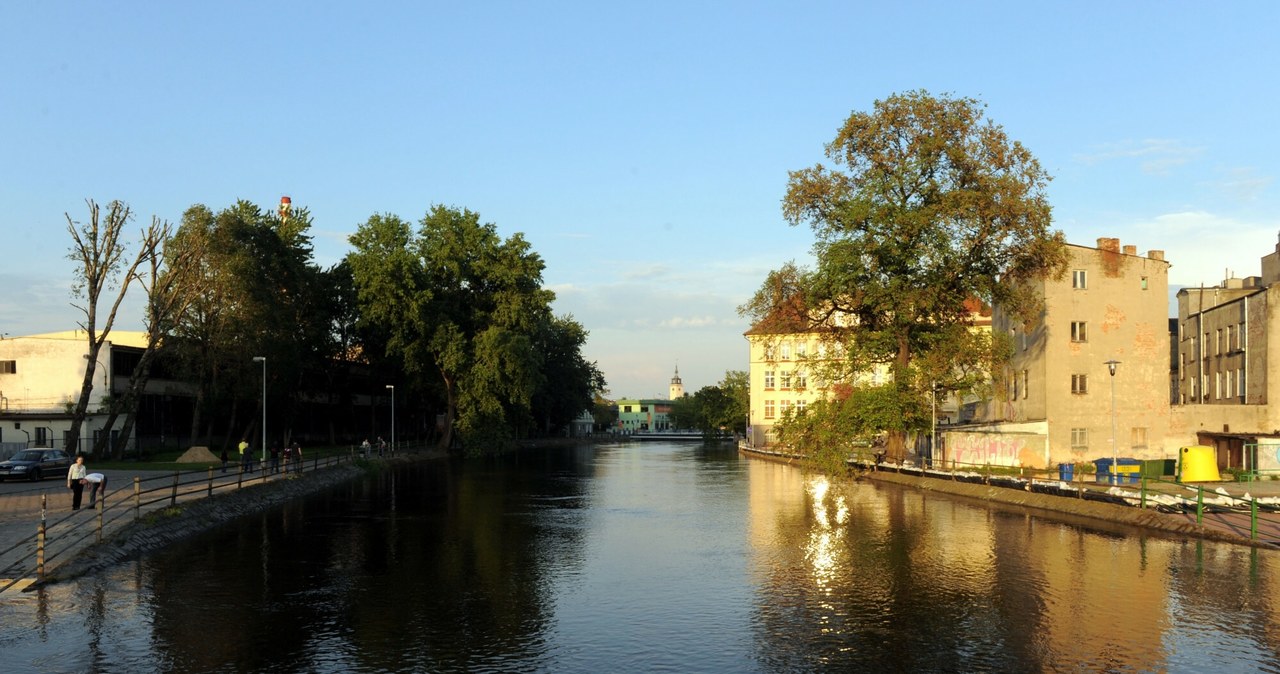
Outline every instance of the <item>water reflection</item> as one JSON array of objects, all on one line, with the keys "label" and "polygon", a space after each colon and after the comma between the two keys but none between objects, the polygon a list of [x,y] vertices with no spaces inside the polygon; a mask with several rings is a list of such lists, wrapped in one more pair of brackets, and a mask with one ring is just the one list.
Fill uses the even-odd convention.
[{"label": "water reflection", "polygon": [[111,572],[0,602],[0,647],[6,671],[320,672],[513,671],[530,672],[668,671],[690,672],[861,671],[1259,671],[1278,672],[1277,555],[1273,551],[1160,539],[1049,520],[1025,512],[871,483],[833,481],[784,465],[744,459],[731,450],[685,445],[616,445],[469,463],[417,465],[386,472],[252,518]]}]

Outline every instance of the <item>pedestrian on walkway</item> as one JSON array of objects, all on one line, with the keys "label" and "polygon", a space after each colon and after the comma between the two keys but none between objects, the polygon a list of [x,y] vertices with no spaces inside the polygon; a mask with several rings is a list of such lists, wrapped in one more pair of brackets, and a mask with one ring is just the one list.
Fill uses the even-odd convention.
[{"label": "pedestrian on walkway", "polygon": [[301,447],[297,440],[294,440],[292,447],[292,456],[296,469],[300,472],[302,468],[303,456],[303,452]]},{"label": "pedestrian on walkway", "polygon": [[83,455],[77,455],[75,463],[70,466],[67,477],[67,487],[72,490],[72,510],[80,510],[84,484],[84,479],[87,473]]},{"label": "pedestrian on walkway", "polygon": [[252,472],[252,454],[250,445],[246,440],[242,440],[239,444],[238,448],[240,453],[241,467],[241,472]]},{"label": "pedestrian on walkway", "polygon": [[281,449],[278,443],[273,443],[270,448],[269,452],[270,458],[270,471],[273,473],[278,473],[280,468],[280,459]]},{"label": "pedestrian on walkway", "polygon": [[222,466],[222,473],[227,473],[228,459],[229,461],[228,451],[225,445],[224,445],[221,451],[220,458]]},{"label": "pedestrian on walkway", "polygon": [[106,476],[101,473],[88,473],[82,481],[89,485],[91,489],[88,506],[91,510],[95,507],[100,489],[101,490],[105,507]]},{"label": "pedestrian on walkway", "polygon": [[283,450],[283,471],[288,474],[292,459],[292,455],[293,445],[296,445],[296,439],[292,445],[286,445]]},{"label": "pedestrian on walkway", "polygon": [[377,443],[378,451],[378,455],[381,459],[385,454],[386,449],[387,445],[385,440],[380,436],[378,436]]},{"label": "pedestrian on walkway", "polygon": [[367,438],[361,443],[361,448],[363,457],[367,459],[370,457],[371,445]]}]

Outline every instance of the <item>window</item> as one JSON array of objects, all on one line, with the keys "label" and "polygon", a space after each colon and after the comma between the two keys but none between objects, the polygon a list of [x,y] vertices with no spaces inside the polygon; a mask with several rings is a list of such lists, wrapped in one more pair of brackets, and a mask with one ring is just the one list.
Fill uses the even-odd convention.
[{"label": "window", "polygon": [[4,361],[0,361],[0,374],[16,374],[16,360],[6,360]]},{"label": "window", "polygon": [[785,399],[781,401],[780,406],[781,413],[784,415],[788,414],[792,409],[792,401]]},{"label": "window", "polygon": [[1071,428],[1071,448],[1073,452],[1083,452],[1088,450],[1088,434],[1086,428]]},{"label": "window", "polygon": [[1223,350],[1223,333],[1222,329],[1216,329],[1215,350],[1215,355],[1220,355]]},{"label": "window", "polygon": [[1148,277],[1142,275],[1140,283],[1140,287],[1143,291],[1148,289]]},{"label": "window", "polygon": [[1087,289],[1087,274],[1086,270],[1077,269],[1072,271],[1073,283],[1073,289]]},{"label": "window", "polygon": [[1075,321],[1071,323],[1071,342],[1087,342],[1087,323],[1082,321]]},{"label": "window", "polygon": [[781,344],[780,352],[781,360],[791,360],[791,349],[792,347],[791,342],[788,341]]},{"label": "window", "polygon": [[798,360],[806,359],[807,353],[807,342],[798,342],[795,346],[795,355]]},{"label": "window", "polygon": [[1209,390],[1209,385],[1208,374],[1201,374],[1200,382],[1201,402],[1205,402],[1208,400]]},{"label": "window", "polygon": [[1237,388],[1236,395],[1242,398],[1245,396],[1245,369],[1242,367],[1237,370],[1236,382]]},{"label": "window", "polygon": [[1225,374],[1226,378],[1226,383],[1224,392],[1224,396],[1229,398],[1235,395],[1236,388],[1235,379],[1235,370],[1227,370]]},{"label": "window", "polygon": [[1020,376],[1015,372],[1011,378],[1010,400],[1016,400],[1019,398],[1020,390]]},{"label": "window", "polygon": [[1130,444],[1132,449],[1146,449],[1148,445],[1147,442],[1147,428],[1143,427],[1133,427],[1131,430],[1131,439]]},{"label": "window", "polygon": [[807,408],[807,401],[802,399],[796,401],[795,407],[797,415],[801,415],[805,413]]},{"label": "window", "polygon": [[1227,347],[1228,351],[1235,351],[1238,347],[1237,334],[1236,329],[1237,329],[1236,325],[1230,325],[1227,329]]},{"label": "window", "polygon": [[766,419],[771,419],[775,418],[775,404],[773,400],[764,400],[764,415]]},{"label": "window", "polygon": [[1220,400],[1223,398],[1223,373],[1220,371],[1214,374],[1214,398]]},{"label": "window", "polygon": [[795,375],[794,388],[800,390],[807,389],[807,374],[802,370],[796,370]]},{"label": "window", "polygon": [[1022,370],[1022,396],[1024,400],[1028,397],[1029,385],[1029,370]]},{"label": "window", "polygon": [[1239,326],[1238,336],[1239,334],[1239,340],[1237,348],[1242,350],[1246,348],[1246,337],[1245,324],[1241,323]]},{"label": "window", "polygon": [[628,405],[627,405],[625,406],[624,407],[624,413],[631,413],[632,411],[632,406]]},{"label": "window", "polygon": [[764,354],[764,360],[768,361],[772,361],[776,360],[776,353],[777,349],[776,345],[771,342],[764,344],[763,348]]},{"label": "window", "polygon": [[789,371],[785,371],[781,373],[781,389],[786,390],[790,390],[792,381],[792,373]]},{"label": "window", "polygon": [[1073,374],[1071,380],[1071,392],[1074,394],[1087,394],[1088,390],[1088,374]]},{"label": "window", "polygon": [[775,375],[774,371],[764,371],[764,388],[768,390],[775,388]]}]

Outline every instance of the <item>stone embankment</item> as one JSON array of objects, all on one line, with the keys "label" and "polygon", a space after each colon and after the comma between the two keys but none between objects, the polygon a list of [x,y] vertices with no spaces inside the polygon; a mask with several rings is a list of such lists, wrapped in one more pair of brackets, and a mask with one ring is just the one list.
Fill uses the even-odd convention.
[{"label": "stone embankment", "polygon": [[[1280,537],[1275,531],[1280,524],[1273,516],[1267,519],[1258,540],[1251,538],[1247,514],[1220,512],[1205,516],[1204,521],[1197,524],[1194,513],[1169,513],[1153,509],[1002,486],[948,479],[941,477],[888,470],[859,470],[855,472],[858,479],[895,484],[929,492],[979,501],[999,507],[1032,509],[1068,523],[1124,533],[1135,533],[1139,530],[1177,539],[1194,538],[1273,548]],[[742,447],[740,451],[750,457],[797,465],[803,458],[791,454]],[[1256,483],[1252,487],[1255,493],[1269,488]]]},{"label": "stone embankment", "polygon": [[[40,583],[60,582],[98,571],[145,554],[248,515],[256,514],[298,498],[322,492],[366,474],[371,464],[358,462],[343,464],[226,492],[219,492],[209,497],[183,501],[174,506],[154,510],[109,532],[100,543],[89,544],[69,555],[66,561],[47,571]],[[379,463],[389,464],[445,458],[444,452],[429,451],[375,460]]]}]

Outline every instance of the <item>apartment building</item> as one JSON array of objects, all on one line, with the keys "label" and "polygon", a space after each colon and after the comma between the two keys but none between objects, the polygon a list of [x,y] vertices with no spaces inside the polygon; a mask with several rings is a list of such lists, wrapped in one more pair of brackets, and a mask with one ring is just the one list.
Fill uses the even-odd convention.
[{"label": "apartment building", "polygon": [[1063,278],[1042,280],[1036,284],[1045,304],[1038,320],[1023,325],[997,306],[993,313],[993,330],[1009,335],[1014,351],[1004,371],[996,374],[996,392],[991,400],[977,407],[974,422],[945,430],[946,459],[971,464],[1044,466],[1118,456],[1143,459],[1173,457],[1180,443],[1169,438],[1169,420],[1168,269],[1162,250],[1151,250],[1144,256],[1115,238],[1099,238],[1095,247],[1068,244],[1069,268]]},{"label": "apartment building", "polygon": [[1171,430],[1186,438],[1186,442],[1216,447],[1219,467],[1274,471],[1280,470],[1280,407],[1269,403],[1280,398],[1280,390],[1272,391],[1280,382],[1280,378],[1269,377],[1270,364],[1280,362],[1280,263],[1280,242],[1273,251],[1261,258],[1262,275],[1227,279],[1215,287],[1184,288],[1178,292],[1174,339],[1176,352]]}]

